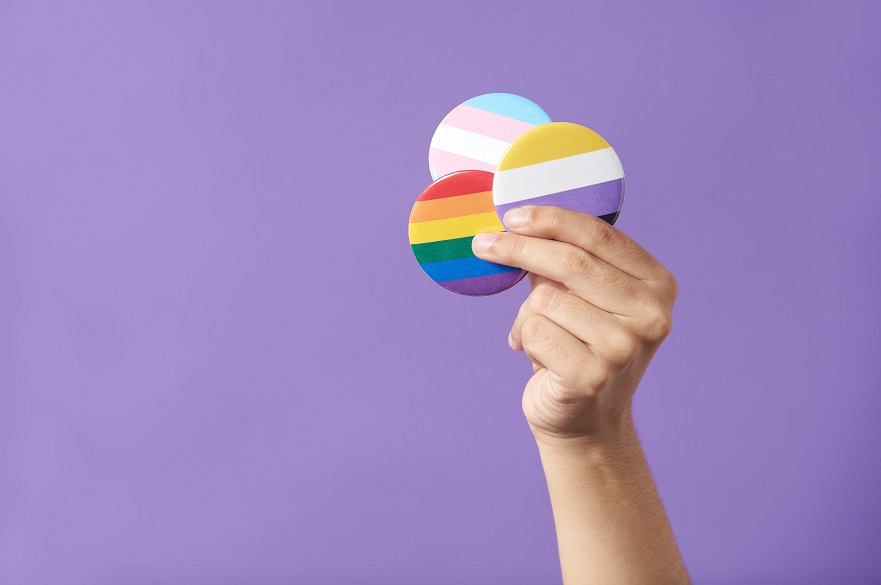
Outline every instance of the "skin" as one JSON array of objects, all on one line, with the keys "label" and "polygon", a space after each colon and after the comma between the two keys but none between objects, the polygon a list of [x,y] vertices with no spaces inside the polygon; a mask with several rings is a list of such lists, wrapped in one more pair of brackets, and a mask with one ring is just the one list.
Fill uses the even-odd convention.
[{"label": "skin", "polygon": [[504,218],[510,232],[477,234],[472,243],[474,254],[483,259],[528,270],[532,289],[514,321],[508,340],[513,350],[526,352],[535,372],[526,385],[522,400],[523,410],[537,443],[547,481],[556,529],[564,585],[613,584],[686,584],[690,581],[638,439],[632,417],[632,397],[652,357],[672,328],[672,309],[679,291],[676,280],[655,258],[622,231],[593,216],[554,207],[527,206],[509,211]]}]

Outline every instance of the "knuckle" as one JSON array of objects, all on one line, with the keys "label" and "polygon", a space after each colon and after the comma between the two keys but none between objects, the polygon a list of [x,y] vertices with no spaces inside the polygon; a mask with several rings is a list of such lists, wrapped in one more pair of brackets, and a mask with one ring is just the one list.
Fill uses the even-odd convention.
[{"label": "knuckle", "polygon": [[606,358],[609,365],[617,369],[621,368],[631,363],[638,352],[640,343],[633,335],[620,330],[608,349]]},{"label": "knuckle", "polygon": [[561,255],[560,261],[565,274],[578,278],[588,277],[594,271],[594,264],[590,256],[581,250],[573,247],[569,249]]},{"label": "knuckle", "polygon": [[559,220],[559,208],[550,206],[537,206],[532,209],[531,218],[534,224],[542,226],[557,227]]},{"label": "knuckle", "polygon": [[609,247],[615,244],[618,239],[616,229],[607,223],[601,220],[592,222],[591,237],[595,245],[599,248]]},{"label": "knuckle", "polygon": [[672,273],[663,266],[659,265],[659,276],[652,281],[653,286],[665,299],[669,299],[674,304],[679,295],[679,285],[678,281]]},{"label": "knuckle", "polygon": [[662,341],[670,334],[672,327],[672,311],[659,302],[653,302],[647,307],[641,328],[644,338],[652,342],[657,342]]},{"label": "knuckle", "polygon": [[[509,255],[512,257],[521,257],[525,253],[526,249],[527,241],[524,237],[515,236],[510,238],[504,238],[510,240],[508,245]],[[500,240],[503,238],[499,238]]]},{"label": "knuckle", "polygon": [[567,226],[567,216],[562,208],[556,207],[546,207],[544,220],[552,229],[553,233],[561,233],[565,231]]},{"label": "knuckle", "polygon": [[529,214],[528,216],[529,224],[535,226],[540,226],[548,224],[548,209],[543,206],[528,206]]},{"label": "knuckle", "polygon": [[549,312],[556,306],[559,290],[555,287],[546,283],[542,283],[537,286],[530,294],[528,301],[531,309],[537,312]]},{"label": "knuckle", "polygon": [[668,283],[671,297],[674,301],[678,298],[679,290],[679,285],[678,281],[675,277],[671,272],[667,271]]},{"label": "knuckle", "polygon": [[544,338],[546,330],[544,318],[534,314],[527,317],[524,321],[521,327],[521,338],[527,343],[538,341]]}]

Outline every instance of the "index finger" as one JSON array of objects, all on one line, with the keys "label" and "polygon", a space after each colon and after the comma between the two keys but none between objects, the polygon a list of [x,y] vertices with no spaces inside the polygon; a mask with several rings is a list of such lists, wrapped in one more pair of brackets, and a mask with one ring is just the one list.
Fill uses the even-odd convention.
[{"label": "index finger", "polygon": [[525,206],[509,210],[505,215],[503,221],[507,228],[516,233],[566,242],[589,252],[596,257],[637,279],[649,281],[665,277],[666,271],[663,266],[641,246],[623,232],[596,216],[557,207],[543,206]]},{"label": "index finger", "polygon": [[600,259],[583,249],[569,243],[545,238],[528,236],[511,232],[481,232],[472,238],[472,250],[478,258],[499,264],[520,268],[560,284],[592,304],[608,312],[623,316],[637,314],[650,286]]}]

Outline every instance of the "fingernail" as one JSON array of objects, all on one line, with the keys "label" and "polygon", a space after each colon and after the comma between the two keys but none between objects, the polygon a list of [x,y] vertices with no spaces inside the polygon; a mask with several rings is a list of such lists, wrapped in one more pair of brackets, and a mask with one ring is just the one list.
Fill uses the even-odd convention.
[{"label": "fingernail", "polygon": [[522,228],[527,226],[530,212],[528,208],[524,207],[510,209],[504,216],[504,223],[510,228]]},{"label": "fingernail", "polygon": [[513,341],[512,334],[509,330],[508,339],[509,348],[510,346],[513,350]]},{"label": "fingernail", "polygon": [[475,235],[472,241],[472,251],[476,254],[485,253],[497,238],[500,232],[483,232]]}]

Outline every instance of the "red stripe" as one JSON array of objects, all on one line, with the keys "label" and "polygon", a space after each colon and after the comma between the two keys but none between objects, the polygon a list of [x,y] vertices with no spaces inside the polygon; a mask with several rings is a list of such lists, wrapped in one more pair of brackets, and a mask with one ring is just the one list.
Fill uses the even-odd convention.
[{"label": "red stripe", "polygon": [[493,174],[485,171],[471,170],[454,172],[439,178],[426,188],[418,198],[419,201],[430,200],[488,191],[492,191]]}]

